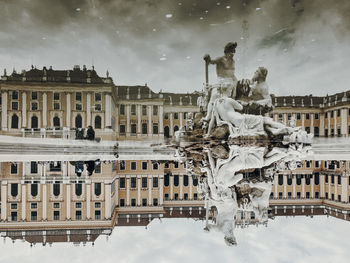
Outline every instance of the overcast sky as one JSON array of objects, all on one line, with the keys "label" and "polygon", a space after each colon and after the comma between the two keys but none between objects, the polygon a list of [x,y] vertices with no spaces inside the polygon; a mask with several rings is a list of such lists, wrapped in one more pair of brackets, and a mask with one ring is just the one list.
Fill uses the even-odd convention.
[{"label": "overcast sky", "polygon": [[[350,1],[344,0],[335,1],[319,0],[234,0],[230,1],[190,0],[142,0],[0,0],[0,64],[1,72],[5,66],[10,74],[14,66],[17,71],[30,68],[31,63],[40,68],[51,65],[56,69],[67,69],[76,64],[86,64],[89,69],[93,63],[99,74],[105,75],[107,68],[117,85],[129,85],[146,84],[156,91],[190,92],[201,89],[204,81],[204,69],[203,54],[208,53],[213,57],[222,55],[224,45],[230,41],[237,41],[238,45],[236,56],[236,74],[238,78],[250,78],[258,65],[269,68],[268,81],[271,92],[280,95],[301,95],[306,94],[323,95],[348,90],[350,86],[350,69],[348,60],[350,56]],[[215,81],[214,68],[211,67],[210,82]]]}]

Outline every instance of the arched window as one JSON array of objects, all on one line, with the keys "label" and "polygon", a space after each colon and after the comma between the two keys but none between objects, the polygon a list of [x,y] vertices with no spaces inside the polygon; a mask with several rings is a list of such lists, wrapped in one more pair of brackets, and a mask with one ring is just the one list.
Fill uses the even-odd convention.
[{"label": "arched window", "polygon": [[174,126],[174,133],[179,130],[179,127],[178,126]]},{"label": "arched window", "polygon": [[75,195],[77,196],[81,196],[82,194],[82,184],[81,183],[77,183],[76,185],[75,183]]},{"label": "arched window", "polygon": [[55,196],[59,196],[60,194],[60,184],[58,183],[54,183],[53,186],[53,193]]},{"label": "arched window", "polygon": [[60,127],[60,118],[57,116],[56,115],[53,119],[53,126],[56,127]]},{"label": "arched window", "polygon": [[95,117],[95,129],[101,129],[101,125],[102,121],[101,117],[98,115]]},{"label": "arched window", "polygon": [[101,183],[95,183],[94,186],[94,192],[96,196],[100,196],[101,194]]},{"label": "arched window", "polygon": [[164,135],[167,139],[168,138],[170,137],[169,128],[170,127],[166,126],[164,128]]},{"label": "arched window", "polygon": [[18,194],[18,184],[11,184],[11,196],[16,197]]},{"label": "arched window", "polygon": [[17,115],[15,114],[13,114],[11,118],[11,128],[14,129],[18,129],[19,121],[19,119]]},{"label": "arched window", "polygon": [[38,128],[38,117],[36,116],[32,116],[31,121],[31,128],[35,129]]},{"label": "arched window", "polygon": [[198,178],[193,178],[193,186],[197,186],[198,184]]},{"label": "arched window", "polygon": [[305,181],[306,185],[310,185],[310,175],[307,175],[305,179]]},{"label": "arched window", "polygon": [[302,176],[301,175],[297,175],[297,180],[296,181],[297,185],[301,185],[301,180]]},{"label": "arched window", "polygon": [[288,176],[287,179],[287,183],[288,185],[292,185],[292,176]]},{"label": "arched window", "polygon": [[279,185],[283,185],[283,176],[284,175],[280,174],[278,176],[278,183]]},{"label": "arched window", "polygon": [[314,175],[314,179],[315,185],[319,185],[319,173],[315,173]]},{"label": "arched window", "polygon": [[82,128],[82,118],[80,114],[78,114],[75,119],[75,128]]},{"label": "arched window", "polygon": [[179,186],[179,175],[174,175],[174,186]]},{"label": "arched window", "polygon": [[188,175],[184,175],[183,178],[183,184],[184,186],[188,186],[189,180],[188,179]]},{"label": "arched window", "polygon": [[169,174],[165,174],[164,179],[164,184],[165,186],[169,186]]},{"label": "arched window", "polygon": [[31,183],[31,194],[34,198],[35,197],[38,195],[38,184],[37,183],[33,183],[32,185]]}]

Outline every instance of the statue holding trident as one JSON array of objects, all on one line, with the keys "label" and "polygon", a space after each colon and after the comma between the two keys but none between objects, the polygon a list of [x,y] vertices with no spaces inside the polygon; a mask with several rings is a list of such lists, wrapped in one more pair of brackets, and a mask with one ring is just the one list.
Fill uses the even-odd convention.
[{"label": "statue holding trident", "polygon": [[209,54],[206,54],[203,58],[206,63],[206,88],[209,89],[208,80],[208,68],[209,64],[215,64],[216,66],[217,79],[218,81],[216,85],[211,86],[211,90],[208,90],[210,98],[208,106],[207,115],[201,120],[208,122],[211,118],[212,111],[215,100],[223,96],[236,98],[236,91],[237,79],[234,73],[235,67],[235,63],[233,58],[237,46],[237,42],[229,42],[224,49],[224,56],[219,57],[213,60],[211,58]]}]

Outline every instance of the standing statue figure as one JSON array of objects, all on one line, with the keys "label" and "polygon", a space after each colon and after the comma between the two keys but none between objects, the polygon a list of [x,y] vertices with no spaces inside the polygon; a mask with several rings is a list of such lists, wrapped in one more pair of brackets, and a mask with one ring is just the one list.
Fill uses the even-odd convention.
[{"label": "standing statue figure", "polygon": [[204,57],[206,64],[206,68],[210,64],[216,64],[216,70],[218,82],[216,85],[211,86],[207,86],[210,99],[209,101],[207,115],[202,120],[207,122],[210,120],[213,107],[215,100],[221,97],[221,96],[232,97],[234,98],[236,95],[236,91],[237,79],[234,73],[235,67],[235,63],[233,58],[237,46],[237,42],[229,42],[224,49],[224,56],[219,57],[213,60],[211,58],[207,53]]}]

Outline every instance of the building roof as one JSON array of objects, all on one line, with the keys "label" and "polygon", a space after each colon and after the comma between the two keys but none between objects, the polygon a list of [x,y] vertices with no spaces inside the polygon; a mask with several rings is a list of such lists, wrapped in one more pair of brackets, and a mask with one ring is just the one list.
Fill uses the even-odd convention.
[{"label": "building roof", "polygon": [[72,83],[83,83],[96,84],[113,83],[112,78],[110,78],[108,72],[106,78],[103,78],[98,75],[94,68],[88,70],[85,66],[81,70],[80,66],[76,66],[71,70],[54,70],[51,66],[48,70],[45,66],[43,69],[38,69],[32,66],[32,68],[28,71],[23,70],[21,73],[18,73],[14,70],[11,75],[6,75],[6,69],[2,78],[2,82],[38,82],[43,83],[49,82]]}]

